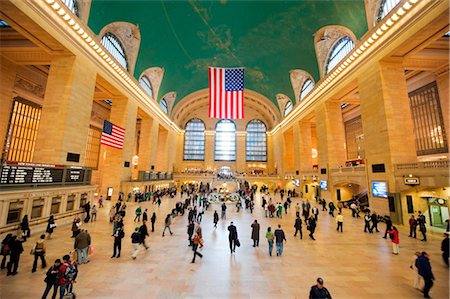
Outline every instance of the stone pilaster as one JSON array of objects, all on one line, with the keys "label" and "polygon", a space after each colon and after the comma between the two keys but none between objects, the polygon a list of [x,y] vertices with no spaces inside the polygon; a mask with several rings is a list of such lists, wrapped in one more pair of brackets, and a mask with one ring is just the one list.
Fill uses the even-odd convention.
[{"label": "stone pilaster", "polygon": [[244,131],[236,132],[236,171],[239,172],[245,172],[246,170],[246,132]]},{"label": "stone pilaster", "polygon": [[1,152],[3,153],[5,144],[6,136],[9,126],[10,117],[12,105],[13,97],[13,89],[15,81],[16,73],[16,65],[10,61],[1,56],[0,57],[0,72],[1,76],[0,85],[0,145]]},{"label": "stone pilaster", "polygon": [[299,166],[300,170],[305,170],[310,171],[312,168],[312,142],[311,123],[308,121],[299,121],[299,141],[298,152],[297,154],[299,158]]}]

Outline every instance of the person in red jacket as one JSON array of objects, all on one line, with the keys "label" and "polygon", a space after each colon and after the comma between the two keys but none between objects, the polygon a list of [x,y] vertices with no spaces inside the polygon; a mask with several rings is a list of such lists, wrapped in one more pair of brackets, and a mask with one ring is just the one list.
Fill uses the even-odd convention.
[{"label": "person in red jacket", "polygon": [[70,261],[70,257],[69,255],[65,255],[64,257],[63,255],[63,264],[60,266],[59,271],[59,278],[58,283],[57,283],[60,288],[60,299],[62,299],[66,292],[66,290],[68,294],[73,292],[73,285],[76,281],[76,279],[78,272],[77,265],[74,261]]},{"label": "person in red jacket", "polygon": [[394,225],[391,230],[388,231],[390,237],[392,241],[393,250],[393,254],[398,255],[399,251],[399,233],[396,227]]}]

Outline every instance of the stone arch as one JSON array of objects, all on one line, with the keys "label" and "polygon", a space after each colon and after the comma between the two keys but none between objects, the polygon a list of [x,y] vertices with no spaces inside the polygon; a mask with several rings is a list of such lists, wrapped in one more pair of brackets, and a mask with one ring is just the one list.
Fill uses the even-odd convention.
[{"label": "stone arch", "polygon": [[295,69],[290,71],[290,78],[295,97],[295,103],[298,103],[300,99],[300,92],[303,85],[306,80],[309,79],[313,81],[315,84],[315,81],[311,74],[303,70],[297,69]]},{"label": "stone arch", "polygon": [[150,67],[140,74],[139,79],[145,76],[148,78],[151,83],[153,92],[153,99],[156,100],[158,99],[158,94],[161,84],[164,75],[165,69],[160,67]]},{"label": "stone arch", "polygon": [[357,41],[356,37],[353,32],[349,29],[343,26],[335,25],[332,25],[323,27],[317,31],[314,35],[314,41],[315,49],[319,67],[319,71],[321,78],[324,77],[327,61],[331,50],[335,44],[340,39],[345,36],[349,36],[356,46]]},{"label": "stone arch", "polygon": [[282,115],[283,117],[285,116],[284,113],[286,105],[290,102],[294,105],[291,100],[287,95],[283,94],[279,93],[281,94],[276,94],[276,98]]},{"label": "stone arch", "polygon": [[166,102],[168,106],[168,115],[171,115],[176,98],[177,94],[175,91],[172,91],[167,93],[161,97],[161,101],[163,98]]},{"label": "stone arch", "polygon": [[141,40],[140,30],[138,26],[131,23],[125,22],[116,22],[106,25],[100,32],[99,36],[100,40],[107,32],[114,34],[120,41],[125,51],[127,59],[128,69],[129,73],[133,74],[134,72]]}]

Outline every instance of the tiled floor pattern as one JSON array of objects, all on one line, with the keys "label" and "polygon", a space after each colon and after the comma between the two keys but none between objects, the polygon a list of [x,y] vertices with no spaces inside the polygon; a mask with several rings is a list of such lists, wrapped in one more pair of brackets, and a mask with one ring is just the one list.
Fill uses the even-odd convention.
[{"label": "tiled floor pattern", "polygon": [[[318,276],[322,277],[333,298],[364,298],[401,299],[422,298],[422,294],[412,287],[413,271],[409,269],[410,262],[415,251],[428,251],[431,255],[431,262],[436,279],[431,295],[434,299],[449,298],[449,272],[442,260],[440,249],[441,235],[431,235],[427,243],[408,238],[406,228],[401,227],[400,252],[398,256],[391,255],[391,240],[381,238],[382,234],[363,234],[363,219],[353,219],[345,210],[344,233],[336,233],[334,218],[325,214],[320,214],[316,235],[317,242],[308,238],[305,227],[303,240],[293,237],[295,212],[293,208],[281,219],[265,218],[259,203],[252,216],[246,209],[236,214],[235,207],[229,204],[227,220],[219,222],[217,229],[213,228],[212,217],[214,209],[220,210],[220,206],[215,204],[205,213],[202,223],[205,245],[203,259],[197,259],[196,264],[191,264],[192,252],[187,245],[186,218],[177,217],[172,226],[174,236],[161,237],[164,217],[177,200],[165,198],[160,208],[148,202],[140,204],[151,212],[156,211],[158,216],[156,230],[149,238],[150,250],[141,250],[136,260],[131,259],[131,233],[135,225],[133,221],[136,204],[129,202],[125,221],[126,235],[123,243],[122,258],[111,260],[113,241],[111,234],[112,226],[108,221],[109,202],[99,211],[98,222],[83,225],[91,234],[95,250],[90,263],[81,266],[78,281],[74,287],[79,298],[96,298],[101,299],[128,298],[307,298],[310,287]],[[7,277],[4,269],[0,274],[0,299],[31,298],[41,298],[45,285],[44,280],[46,268],[31,274],[32,258],[29,252],[39,234],[35,233],[33,237],[25,243],[25,251],[21,258],[18,276]],[[73,245],[69,224],[57,228],[51,240],[47,241],[47,259],[49,263],[69,252]],[[268,257],[267,243],[264,237],[267,226],[274,227],[280,223],[285,231],[288,240],[282,257]],[[229,251],[227,227],[231,219],[235,222],[242,245],[232,256]],[[255,218],[261,223],[261,239],[259,248],[252,248],[250,225]]]}]

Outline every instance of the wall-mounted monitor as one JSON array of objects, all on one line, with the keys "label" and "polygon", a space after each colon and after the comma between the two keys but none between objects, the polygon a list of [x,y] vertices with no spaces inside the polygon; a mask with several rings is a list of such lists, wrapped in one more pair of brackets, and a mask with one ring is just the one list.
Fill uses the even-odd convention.
[{"label": "wall-mounted monitor", "polygon": [[379,197],[386,198],[388,197],[387,184],[386,182],[380,181],[372,181],[371,183],[372,195],[375,197]]},{"label": "wall-mounted monitor", "polygon": [[321,190],[326,190],[328,189],[327,184],[327,180],[320,180],[320,186]]}]

